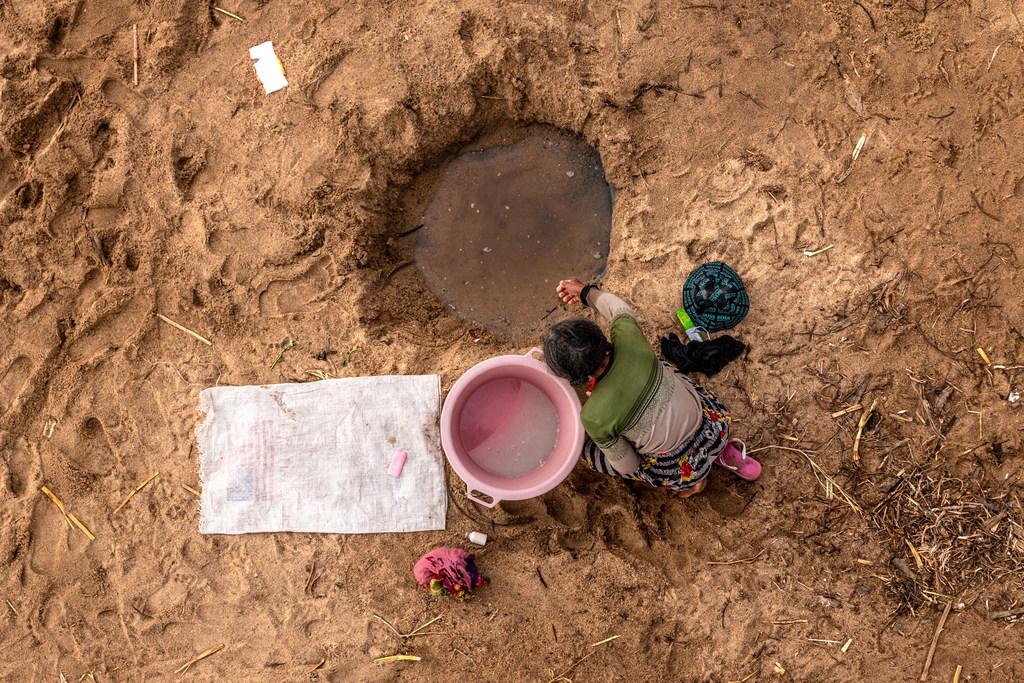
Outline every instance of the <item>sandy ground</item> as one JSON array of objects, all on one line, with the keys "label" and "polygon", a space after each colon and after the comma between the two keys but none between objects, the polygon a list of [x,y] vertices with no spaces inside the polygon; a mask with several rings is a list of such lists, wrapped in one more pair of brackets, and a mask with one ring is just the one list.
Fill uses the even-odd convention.
[{"label": "sandy ground", "polygon": [[[15,681],[79,681],[174,680],[174,670],[208,647],[226,646],[181,677],[188,680],[547,681],[566,670],[573,681],[916,681],[944,605],[954,603],[935,653],[930,680],[1008,681],[1024,680],[1020,625],[988,617],[1024,601],[1020,574],[980,570],[963,586],[905,597],[897,576],[932,566],[934,547],[892,538],[871,521],[888,479],[917,466],[962,481],[960,501],[1003,507],[1002,528],[1020,518],[1022,415],[1005,400],[1024,363],[1024,280],[1020,268],[1024,138],[1024,33],[1013,1],[713,2],[352,2],[337,10],[309,2],[239,0],[240,23],[196,0],[11,2],[0,4],[0,446],[2,450],[0,679]],[[447,386],[476,361],[530,346],[485,333],[445,312],[405,267],[403,189],[477,135],[535,121],[574,131],[598,149],[617,197],[606,287],[633,301],[651,335],[668,330],[684,273],[703,260],[725,259],[746,278],[754,306],[737,333],[751,352],[714,381],[750,445],[800,448],[866,511],[858,515],[796,450],[760,450],[767,474],[754,485],[716,477],[707,493],[687,502],[578,471],[550,495],[490,512],[470,507],[454,477],[448,532],[365,538],[289,534],[206,538],[197,533],[195,428],[198,390],[208,385],[314,381],[313,374],[441,373]],[[460,544],[472,528],[493,536],[478,561],[494,583],[470,604],[437,604],[412,584],[410,566],[436,543]],[[246,49],[273,39],[292,83],[286,91],[265,97],[252,72]],[[436,635],[400,642],[373,614],[408,630],[440,614]],[[830,417],[850,403],[878,401],[852,461],[859,412]],[[97,536],[91,543],[39,491],[50,487]],[[158,311],[214,340],[209,348],[156,319]],[[117,502],[155,470],[161,475],[116,515]],[[402,652],[423,661],[374,666],[373,658]],[[132,84],[132,27],[138,24],[139,85]],[[286,336],[298,342],[274,370],[269,366]],[[1011,535],[1000,559],[1021,554]]]}]

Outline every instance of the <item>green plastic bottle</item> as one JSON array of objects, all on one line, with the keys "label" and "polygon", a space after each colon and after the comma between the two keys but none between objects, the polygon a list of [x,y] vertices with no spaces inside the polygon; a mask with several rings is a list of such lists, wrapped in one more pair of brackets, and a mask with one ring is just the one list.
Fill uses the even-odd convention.
[{"label": "green plastic bottle", "polygon": [[705,341],[707,337],[705,332],[694,322],[685,309],[681,308],[676,311],[676,316],[685,331],[686,336],[693,341]]}]

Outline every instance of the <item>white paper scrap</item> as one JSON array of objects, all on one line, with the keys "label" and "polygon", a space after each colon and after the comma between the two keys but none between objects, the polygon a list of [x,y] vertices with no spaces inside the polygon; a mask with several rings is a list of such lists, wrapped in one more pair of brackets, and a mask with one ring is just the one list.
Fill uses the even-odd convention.
[{"label": "white paper scrap", "polygon": [[267,41],[249,49],[250,59],[256,60],[254,66],[257,75],[265,90],[267,95],[287,87],[288,83],[284,73],[283,66],[276,54],[271,41]]}]

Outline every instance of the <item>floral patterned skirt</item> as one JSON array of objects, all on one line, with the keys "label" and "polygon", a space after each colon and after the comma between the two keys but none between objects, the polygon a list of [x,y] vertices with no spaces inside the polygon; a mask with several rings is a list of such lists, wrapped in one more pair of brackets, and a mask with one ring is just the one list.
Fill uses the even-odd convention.
[{"label": "floral patterned skirt", "polygon": [[617,472],[610,464],[604,454],[588,436],[585,442],[582,455],[591,467],[598,472],[621,478],[646,482],[652,486],[668,490],[687,490],[701,483],[709,474],[713,463],[725,448],[729,439],[731,417],[727,409],[713,393],[696,384],[692,383],[701,400],[703,411],[703,420],[699,429],[675,451],[662,453],[640,455],[641,463],[637,472],[627,475]]}]

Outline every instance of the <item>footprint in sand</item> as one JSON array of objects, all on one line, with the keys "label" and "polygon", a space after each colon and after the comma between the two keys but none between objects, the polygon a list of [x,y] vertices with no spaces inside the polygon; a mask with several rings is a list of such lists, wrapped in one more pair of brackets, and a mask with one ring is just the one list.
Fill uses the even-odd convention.
[{"label": "footprint in sand", "polygon": [[71,528],[66,519],[48,499],[40,495],[33,506],[29,529],[31,540],[31,552],[29,567],[34,573],[49,576],[57,575],[61,570],[71,549],[69,543],[75,546],[76,550],[89,541],[78,531],[74,529],[74,534],[79,534],[81,541],[70,536]]},{"label": "footprint in sand", "polygon": [[144,611],[155,616],[168,613],[182,605],[187,599],[189,595],[188,576],[181,572],[173,572],[172,576],[167,580],[154,592],[146,598]]},{"label": "footprint in sand", "polygon": [[0,417],[15,407],[25,387],[31,371],[31,361],[25,356],[16,357],[0,376]]},{"label": "footprint in sand", "polygon": [[284,315],[308,311],[322,301],[324,293],[332,291],[330,286],[332,279],[329,259],[324,259],[315,263],[311,268],[295,279],[271,281],[259,296],[259,307],[262,314],[268,316]]},{"label": "footprint in sand", "polygon": [[68,354],[69,359],[74,362],[90,362],[122,346],[138,334],[147,321],[150,304],[145,296],[137,296],[129,301],[117,311],[104,315],[83,331],[73,342]]},{"label": "footprint in sand", "polygon": [[557,488],[543,496],[542,500],[548,515],[556,521],[570,528],[581,527],[586,521],[586,501],[579,496],[572,495],[563,489]]},{"label": "footprint in sand", "polygon": [[68,415],[58,422],[51,439],[52,447],[57,451],[64,454],[68,462],[78,470],[96,476],[108,476],[118,461],[114,447],[106,426],[101,418],[94,415],[79,416],[77,410],[72,409]]},{"label": "footprint in sand", "polygon": [[742,513],[747,504],[747,499],[736,490],[735,486],[724,484],[719,477],[712,477],[706,492],[708,502],[713,509],[724,517],[735,517]]},{"label": "footprint in sand", "polygon": [[147,107],[146,99],[134,92],[126,85],[120,81],[114,80],[108,80],[102,83],[100,89],[104,96],[115,106],[124,112],[127,116],[140,130],[145,131],[149,129],[149,125],[146,119]]},{"label": "footprint in sand", "polygon": [[[11,445],[7,462],[7,478],[6,485],[10,493],[16,498],[20,498],[32,491],[38,490],[41,485],[39,478],[40,471],[38,458],[36,454],[24,440],[18,440]],[[2,438],[0,438],[0,448],[7,449]]]}]

